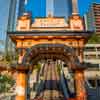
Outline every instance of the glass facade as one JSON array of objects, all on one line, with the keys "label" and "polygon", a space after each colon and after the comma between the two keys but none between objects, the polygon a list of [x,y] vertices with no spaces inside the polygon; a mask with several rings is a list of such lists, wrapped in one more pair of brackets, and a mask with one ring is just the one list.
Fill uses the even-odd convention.
[{"label": "glass facade", "polygon": [[2,43],[0,43],[0,51],[4,52],[5,46],[6,34],[8,22],[9,10],[10,5],[9,7],[10,3],[10,0],[0,0],[0,40],[4,42]]},{"label": "glass facade", "polygon": [[46,3],[46,16],[50,15],[49,14],[50,12],[53,16],[54,14],[54,0],[47,0]]},{"label": "glass facade", "polygon": [[26,6],[25,5],[25,10],[32,13],[32,15],[33,19],[37,17],[45,17],[46,15],[46,0],[29,0]]},{"label": "glass facade", "polygon": [[11,31],[15,29],[15,18],[16,14],[15,16],[16,6],[17,0],[10,0],[9,9],[9,14],[8,18],[9,16],[8,23],[8,29],[6,30]]},{"label": "glass facade", "polygon": [[[12,31],[16,31],[16,26],[18,17],[22,15],[23,15],[23,14],[25,10],[25,0],[10,0],[9,9],[9,14],[8,18],[9,16],[8,22],[7,31],[14,32]],[[10,55],[14,57],[15,53],[15,46],[8,36],[6,36],[6,47],[5,45],[6,49],[6,55]]]},{"label": "glass facade", "polygon": [[15,31],[16,29],[17,18],[22,15],[25,10],[25,5],[24,7],[25,0],[10,0],[10,5],[8,6],[10,6],[9,10],[9,14],[8,27],[8,31]]},{"label": "glass facade", "polygon": [[21,16],[25,10],[25,0],[17,0],[17,7],[19,7],[15,10],[18,10],[18,16]]},{"label": "glass facade", "polygon": [[54,16],[57,16],[61,17],[62,16],[68,18],[68,15],[69,17],[72,13],[72,1],[70,0],[54,0]]},{"label": "glass facade", "polygon": [[69,17],[72,13],[72,0],[29,0],[25,8],[27,12],[28,11],[32,12],[33,19],[37,17],[44,17],[48,16],[49,12],[50,13],[54,16],[60,17],[64,17],[68,18],[68,15]]}]

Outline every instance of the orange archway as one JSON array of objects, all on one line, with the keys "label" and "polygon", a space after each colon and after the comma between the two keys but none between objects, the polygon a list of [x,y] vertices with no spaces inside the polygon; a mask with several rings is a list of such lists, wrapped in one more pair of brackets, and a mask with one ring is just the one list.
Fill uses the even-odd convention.
[{"label": "orange archway", "polygon": [[[21,70],[18,75],[17,82],[17,86],[18,86],[17,88],[21,90],[25,92],[25,90],[24,90],[27,87],[27,80],[26,82],[27,77],[27,73],[25,73],[25,70],[27,71],[32,70],[32,66],[38,62],[39,60],[44,59],[59,59],[63,61],[68,64],[68,67],[74,71],[74,76],[76,91],[76,98],[73,99],[81,100],[85,100],[86,96],[86,94],[84,82],[84,72],[85,66],[82,65],[79,60],[75,52],[74,48],[66,46],[67,45],[59,44],[39,44],[41,45],[36,45],[29,49],[28,48],[23,58],[22,63],[23,64],[19,65],[19,69]],[[25,100],[26,96],[22,96],[22,97],[19,95],[17,95],[16,100]],[[23,87],[22,89],[24,89],[22,90],[21,89],[21,87]],[[20,79],[21,81],[21,82],[19,81]],[[28,68],[26,69],[24,68]],[[68,99],[67,97],[66,99]],[[23,69],[20,69],[21,68]],[[22,99],[19,99],[20,98]]]},{"label": "orange archway", "polygon": [[[82,65],[83,59],[83,49],[88,39],[91,35],[91,32],[89,31],[84,30],[84,24],[83,20],[80,16],[76,14],[71,16],[68,20],[69,23],[66,22],[64,18],[55,17],[37,18],[36,19],[36,20],[33,24],[31,21],[31,17],[29,14],[25,14],[18,19],[17,31],[15,32],[8,32],[8,35],[15,44],[16,46],[16,48],[19,52],[18,57],[19,55],[18,64],[16,68],[16,69],[18,72],[17,81],[16,79],[17,87],[16,85],[17,91],[16,100],[26,100],[26,96],[27,92],[26,90],[27,84],[27,72],[32,69],[32,65],[33,65],[38,61],[41,59],[49,59],[47,58],[54,59],[60,59],[65,62],[69,64],[67,65],[74,71],[74,75],[76,90],[76,98],[73,99],[80,100],[86,100],[86,93],[84,85],[84,71],[85,67]],[[77,25],[76,23],[77,21]]]}]

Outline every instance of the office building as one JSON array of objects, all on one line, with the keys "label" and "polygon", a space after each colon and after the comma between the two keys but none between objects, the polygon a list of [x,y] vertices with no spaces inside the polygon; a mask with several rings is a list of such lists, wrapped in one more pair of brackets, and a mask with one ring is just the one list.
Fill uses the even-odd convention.
[{"label": "office building", "polygon": [[67,18],[72,15],[72,4],[71,0],[61,0],[63,1],[59,0],[54,0],[54,15],[57,16],[63,16]]},{"label": "office building", "polygon": [[15,22],[16,14],[15,16],[16,12],[16,6],[17,0],[10,0],[9,9],[8,24],[7,32],[8,31],[16,30],[15,29]]},{"label": "office building", "polygon": [[7,27],[8,23],[9,13],[10,1],[12,0],[0,0],[0,39],[1,41],[2,39],[3,43],[4,44],[0,43],[0,51],[4,52],[5,50],[5,45],[6,41],[5,43],[6,37]]},{"label": "office building", "polygon": [[68,18],[72,13],[72,1],[70,0],[47,0],[46,3],[46,15],[47,17],[50,12],[53,16],[62,17]]},{"label": "office building", "polygon": [[25,8],[24,3],[25,5],[25,0],[10,0],[9,10],[9,14],[8,25],[8,31],[15,31],[16,30],[17,18],[23,14],[25,10]]},{"label": "office building", "polygon": [[100,35],[100,3],[92,3],[86,15],[85,14],[86,26],[87,30],[92,30],[96,32],[96,34]]},{"label": "office building", "polygon": [[26,6],[25,5],[25,10],[28,12],[32,12],[32,16],[33,20],[37,17],[46,17],[46,0],[28,0]]},{"label": "office building", "polygon": [[84,53],[84,61],[88,63],[95,64],[99,64],[100,66],[100,44],[88,44],[85,46]]},{"label": "office building", "polygon": [[32,13],[32,15],[33,19],[37,17],[48,17],[49,13],[50,14],[53,16],[59,17],[63,17],[67,18],[73,14],[78,14],[78,11],[77,0],[28,0],[27,5],[25,7],[26,11],[31,11]]},{"label": "office building", "polygon": [[54,0],[47,0],[46,3],[46,16],[50,15],[49,14],[50,12],[53,16],[54,14]]},{"label": "office building", "polygon": [[18,16],[22,16],[25,11],[25,0],[17,0],[17,1],[16,5],[17,3],[16,9],[18,12]]},{"label": "office building", "polygon": [[[37,17],[46,17],[50,14],[53,16],[59,17],[63,17],[68,18],[68,15],[69,17],[72,13],[72,0],[29,0],[26,6],[26,11],[32,11],[32,15],[33,19]],[[38,6],[35,5],[39,4],[38,5]],[[37,9],[37,13],[36,11]]]},{"label": "office building", "polygon": [[[25,0],[10,0],[9,11],[9,17],[8,15],[9,19],[8,17],[8,24],[7,29],[8,33],[10,31],[16,31],[17,20],[19,16],[22,16],[25,11]],[[15,54],[15,46],[9,38],[7,35],[6,40],[6,47],[5,45],[6,49],[6,55],[8,56],[12,55],[13,57]]]}]

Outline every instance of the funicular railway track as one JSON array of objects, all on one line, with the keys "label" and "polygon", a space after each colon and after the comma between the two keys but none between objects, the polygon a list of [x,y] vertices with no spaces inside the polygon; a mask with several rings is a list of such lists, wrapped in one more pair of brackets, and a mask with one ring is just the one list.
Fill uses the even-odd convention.
[{"label": "funicular railway track", "polygon": [[57,71],[57,67],[55,63],[56,62],[50,62],[52,63],[45,64],[43,75],[44,79],[44,85],[43,90],[36,99],[33,100],[65,100],[63,95],[60,89],[60,82],[59,84],[60,77]]}]

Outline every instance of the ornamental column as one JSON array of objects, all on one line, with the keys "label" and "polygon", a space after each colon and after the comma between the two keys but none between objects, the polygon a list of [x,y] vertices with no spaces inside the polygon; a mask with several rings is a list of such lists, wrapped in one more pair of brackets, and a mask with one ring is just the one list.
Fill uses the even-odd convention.
[{"label": "ornamental column", "polygon": [[77,1],[78,0],[72,0],[72,10],[73,10],[72,14],[78,14],[78,5],[76,4],[78,4]]},{"label": "ornamental column", "polygon": [[76,92],[76,100],[87,100],[87,96],[86,92],[85,85],[84,73],[84,69],[76,69],[75,72],[75,78]]},{"label": "ornamental column", "polygon": [[26,51],[26,49],[20,48],[16,49],[18,50],[18,64],[21,64]]},{"label": "ornamental column", "polygon": [[84,59],[84,55],[83,52],[84,52],[83,48],[80,48],[80,62],[82,63]]},{"label": "ornamental column", "polygon": [[18,73],[16,79],[16,100],[26,100],[27,96],[26,94],[27,86],[27,74],[23,71],[18,71]]}]

